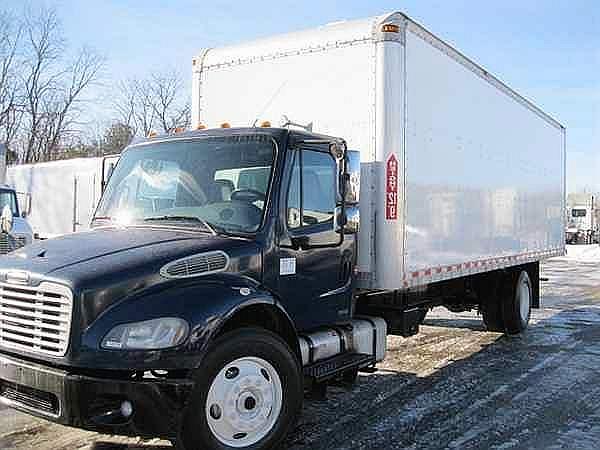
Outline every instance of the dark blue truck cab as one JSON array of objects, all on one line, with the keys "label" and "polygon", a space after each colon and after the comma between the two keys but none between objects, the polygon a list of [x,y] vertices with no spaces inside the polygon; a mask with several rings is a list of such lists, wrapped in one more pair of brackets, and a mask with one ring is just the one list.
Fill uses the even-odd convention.
[{"label": "dark blue truck cab", "polygon": [[[166,437],[185,449],[242,447],[269,448],[279,444],[300,412],[305,385],[372,366],[381,354],[385,332],[381,319],[354,320],[353,271],[356,255],[356,203],[352,197],[347,149],[343,140],[299,131],[270,128],[200,130],[148,139],[126,149],[110,179],[93,219],[93,230],[38,242],[0,260],[0,399],[14,408],[63,424],[109,433]],[[353,328],[361,335],[353,344]]]}]

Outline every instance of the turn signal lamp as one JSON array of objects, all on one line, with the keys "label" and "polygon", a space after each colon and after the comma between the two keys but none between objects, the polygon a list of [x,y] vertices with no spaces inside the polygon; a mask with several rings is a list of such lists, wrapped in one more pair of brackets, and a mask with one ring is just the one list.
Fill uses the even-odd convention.
[{"label": "turn signal lamp", "polygon": [[394,24],[383,24],[381,28],[381,31],[384,32],[388,32],[397,33],[400,31],[400,27],[398,25]]},{"label": "turn signal lamp", "polygon": [[263,121],[262,123],[261,121],[260,127],[267,128],[271,127],[271,122],[269,121]]},{"label": "turn signal lamp", "polygon": [[231,128],[231,127],[230,123],[226,122],[223,123],[219,126],[222,128]]}]

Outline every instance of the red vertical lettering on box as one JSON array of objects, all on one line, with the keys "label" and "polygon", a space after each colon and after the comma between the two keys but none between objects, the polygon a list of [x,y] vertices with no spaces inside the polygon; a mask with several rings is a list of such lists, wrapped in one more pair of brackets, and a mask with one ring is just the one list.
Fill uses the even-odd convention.
[{"label": "red vertical lettering on box", "polygon": [[398,161],[393,153],[387,158],[386,169],[386,220],[397,220],[398,216]]}]

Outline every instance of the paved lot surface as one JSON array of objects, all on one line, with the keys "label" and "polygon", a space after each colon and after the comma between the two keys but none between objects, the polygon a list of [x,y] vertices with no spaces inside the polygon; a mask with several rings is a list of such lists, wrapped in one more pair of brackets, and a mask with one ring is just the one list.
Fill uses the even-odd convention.
[{"label": "paved lot surface", "polygon": [[[388,356],[377,373],[360,376],[357,384],[350,388],[340,386],[330,387],[326,401],[307,401],[300,423],[287,442],[289,449],[381,449],[385,448],[486,449],[519,449],[600,448],[600,261],[596,261],[593,252],[577,260],[572,257],[552,260],[543,266],[542,299],[544,308],[535,312],[530,330],[522,337],[510,338],[484,331],[480,318],[475,314],[450,314],[441,309],[430,313],[419,335],[406,339],[392,337],[388,341]],[[47,423],[0,407],[0,449],[25,449],[158,450],[171,448],[168,443],[157,441],[141,441],[94,434]]]}]

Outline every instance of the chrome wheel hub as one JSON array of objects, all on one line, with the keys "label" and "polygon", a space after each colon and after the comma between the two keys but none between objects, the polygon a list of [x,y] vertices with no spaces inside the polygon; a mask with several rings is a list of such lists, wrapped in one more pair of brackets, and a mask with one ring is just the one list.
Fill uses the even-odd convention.
[{"label": "chrome wheel hub", "polygon": [[529,317],[531,297],[530,294],[530,288],[529,284],[526,280],[522,280],[519,286],[520,315],[523,322],[527,322]]},{"label": "chrome wheel hub", "polygon": [[274,426],[281,411],[283,398],[282,384],[279,376],[274,368],[269,362],[257,357],[243,357],[235,360],[225,366],[217,375],[211,385],[208,393],[205,411],[209,427],[216,438],[223,444],[234,447],[242,447],[251,446],[265,437]]}]

